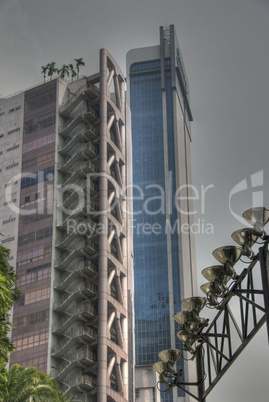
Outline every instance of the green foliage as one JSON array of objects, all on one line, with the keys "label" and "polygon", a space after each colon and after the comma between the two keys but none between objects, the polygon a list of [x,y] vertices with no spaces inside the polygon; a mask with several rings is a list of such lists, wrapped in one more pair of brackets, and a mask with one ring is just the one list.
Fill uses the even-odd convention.
[{"label": "green foliage", "polygon": [[79,77],[79,74],[80,66],[85,66],[85,63],[82,57],[81,58],[75,59],[74,60],[76,63],[77,74],[74,69],[73,64],[67,64],[69,65],[63,64],[60,69],[56,68],[56,63],[53,61],[45,66],[41,66],[41,74],[42,72],[44,79],[44,83],[46,79],[46,74],[51,80],[54,73],[58,73],[61,78],[65,78],[65,76],[69,76],[71,72],[72,82],[75,76]]},{"label": "green foliage", "polygon": [[51,80],[53,75],[53,74],[58,71],[55,66],[56,66],[56,62],[52,61],[51,63],[48,63],[46,67],[47,67],[48,73],[47,73]]},{"label": "green foliage", "polygon": [[45,82],[47,70],[48,70],[48,65],[44,66],[41,66],[41,73],[43,74],[44,82]]},{"label": "green foliage", "polygon": [[57,401],[62,402],[69,401],[59,390],[58,382],[52,380],[46,373],[40,372],[34,367],[27,367],[25,368],[17,364],[13,364],[9,371],[3,368],[0,373],[0,402],[52,402]]},{"label": "green foliage", "polygon": [[69,76],[70,74],[69,70],[69,66],[65,64],[63,64],[61,68],[61,69],[58,70],[58,73],[62,79],[63,77],[64,79],[65,75]]},{"label": "green foliage", "polygon": [[72,81],[72,83],[74,78],[77,74],[74,70],[73,63],[72,65],[70,62],[69,67],[71,73]]},{"label": "green foliage", "polygon": [[74,60],[76,63],[77,73],[77,77],[79,77],[79,74],[80,66],[85,66],[85,63],[82,57],[81,58],[75,59]]},{"label": "green foliage", "polygon": [[8,356],[9,352],[13,351],[14,347],[9,338],[8,334],[11,330],[12,326],[9,320],[10,316],[9,312],[15,303],[15,302],[19,300],[21,296],[20,292],[15,286],[18,281],[18,277],[15,273],[14,268],[10,265],[8,261],[9,255],[9,250],[4,247],[0,244],[0,370],[4,367],[8,360]]}]

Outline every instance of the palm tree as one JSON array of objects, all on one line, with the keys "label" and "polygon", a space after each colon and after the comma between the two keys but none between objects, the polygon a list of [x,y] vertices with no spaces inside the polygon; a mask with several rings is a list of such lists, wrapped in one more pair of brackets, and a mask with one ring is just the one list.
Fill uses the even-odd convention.
[{"label": "palm tree", "polygon": [[35,367],[30,367],[24,368],[17,364],[13,364],[9,371],[2,369],[0,373],[0,402],[27,402],[68,401],[58,389],[58,384],[50,378],[47,374],[40,372],[39,373]]},{"label": "palm tree", "polygon": [[41,66],[41,72],[43,75],[44,79],[44,83],[45,83],[47,70],[48,70],[48,65],[46,66]]},{"label": "palm tree", "polygon": [[52,80],[52,77],[54,73],[58,71],[55,66],[56,64],[57,63],[53,61],[50,63],[48,63],[46,67],[47,67],[48,71],[48,76],[50,76],[50,80]]},{"label": "palm tree", "polygon": [[85,66],[85,63],[82,57],[81,58],[75,59],[73,60],[76,62],[77,74],[77,78],[79,78],[79,70],[80,66]]},{"label": "palm tree", "polygon": [[61,69],[58,70],[58,75],[59,73],[60,77],[64,79],[66,74],[68,76],[70,75],[69,70],[69,66],[65,64],[63,64],[61,68]]},{"label": "palm tree", "polygon": [[72,83],[74,78],[76,75],[77,75],[75,71],[74,70],[73,64],[69,64],[69,68],[71,72],[71,73]]},{"label": "palm tree", "polygon": [[10,322],[10,314],[9,312],[17,300],[18,301],[21,297],[21,293],[15,286],[19,279],[15,272],[14,268],[10,265],[8,261],[9,255],[9,250],[0,244],[0,370],[5,367],[5,366],[8,361],[8,353],[14,350],[14,346],[10,340],[8,334],[11,330],[12,326]]}]

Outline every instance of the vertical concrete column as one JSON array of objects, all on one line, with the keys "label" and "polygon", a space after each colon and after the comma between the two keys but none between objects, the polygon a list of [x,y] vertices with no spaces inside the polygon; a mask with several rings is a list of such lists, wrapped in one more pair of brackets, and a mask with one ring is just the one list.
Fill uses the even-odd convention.
[{"label": "vertical concrete column", "polygon": [[[121,369],[120,362],[117,362],[115,366],[116,375],[118,388],[120,393],[123,392],[123,382]],[[119,361],[121,360],[119,359],[118,359]]]},{"label": "vertical concrete column", "polygon": [[124,361],[122,364],[122,376],[123,380],[124,394],[125,399],[129,400],[128,399],[128,384],[129,380],[128,375],[128,363]]},{"label": "vertical concrete column", "polygon": [[127,277],[125,276],[123,276],[121,281],[122,285],[123,301],[123,305],[126,310],[128,309],[128,290]]},{"label": "vertical concrete column", "polygon": [[[125,81],[123,78],[121,81],[120,79],[119,86],[120,88],[121,102],[122,107],[125,108]],[[122,112],[124,112],[123,110]]]},{"label": "vertical concrete column", "polygon": [[106,211],[108,195],[107,192],[107,179],[106,175],[107,163],[107,86],[107,57],[104,49],[100,49],[100,130],[99,155],[100,167],[99,190],[99,209],[101,213],[99,217],[100,226],[105,229],[99,236],[98,285],[98,346],[97,367],[98,371],[97,392],[97,402],[106,402],[107,398],[106,394],[107,380],[107,301],[107,274],[107,222]]},{"label": "vertical concrete column", "polygon": [[128,319],[126,318],[122,318],[122,327],[123,343],[123,348],[126,352],[128,349]]}]

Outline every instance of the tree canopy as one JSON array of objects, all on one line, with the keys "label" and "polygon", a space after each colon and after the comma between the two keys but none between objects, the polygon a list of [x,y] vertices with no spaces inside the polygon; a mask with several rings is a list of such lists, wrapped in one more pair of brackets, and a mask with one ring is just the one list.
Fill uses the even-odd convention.
[{"label": "tree canopy", "polygon": [[59,73],[57,74],[61,77],[59,78],[65,78],[65,76],[69,76],[71,73],[72,82],[74,78],[76,75],[78,79],[79,77],[80,66],[85,66],[85,63],[82,57],[79,58],[74,60],[76,64],[77,74],[74,70],[73,64],[71,63],[67,65],[65,64],[64,63],[60,69],[56,68],[56,62],[53,61],[49,63],[45,66],[41,66],[41,73],[43,74],[44,82],[46,81],[46,76],[50,77],[50,81],[51,80],[54,73]]},{"label": "tree canopy", "polygon": [[63,402],[71,400],[63,396],[62,392],[59,391],[59,387],[57,382],[52,380],[46,373],[40,372],[34,367],[23,367],[17,364],[13,364],[10,370],[2,369],[0,373],[0,402],[45,402],[49,401],[52,402],[56,401]]},{"label": "tree canopy", "polygon": [[8,335],[12,328],[12,326],[9,320],[10,316],[10,311],[13,306],[15,302],[19,300],[21,296],[20,292],[15,286],[18,281],[19,277],[15,273],[14,268],[10,265],[8,261],[9,257],[9,250],[1,245],[0,246],[0,368],[4,367],[8,360],[8,354],[15,349]]}]

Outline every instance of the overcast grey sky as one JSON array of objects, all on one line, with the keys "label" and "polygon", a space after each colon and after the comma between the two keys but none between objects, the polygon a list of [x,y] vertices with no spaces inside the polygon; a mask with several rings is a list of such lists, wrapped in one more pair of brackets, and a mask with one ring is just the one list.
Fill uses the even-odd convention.
[{"label": "overcast grey sky", "polygon": [[[154,45],[159,42],[159,26],[174,24],[177,32],[190,84],[191,106],[194,119],[192,126],[192,157],[193,183],[200,192],[201,186],[214,185],[206,194],[205,211],[202,211],[200,199],[194,206],[197,211],[196,220],[201,233],[203,225],[213,224],[214,235],[197,234],[197,263],[199,284],[205,282],[199,271],[215,262],[210,253],[219,246],[231,244],[230,233],[244,225],[237,220],[233,214],[240,214],[252,205],[252,199],[258,191],[263,192],[264,205],[269,205],[268,169],[269,61],[269,0],[99,0],[95,2],[91,0],[0,0],[0,95],[5,96],[41,82],[40,66],[54,60],[59,67],[64,63],[71,63],[74,58],[83,57],[86,63],[81,72],[87,76],[98,71],[99,48],[107,48],[125,71],[125,54],[132,48]],[[247,349],[208,397],[208,402],[227,402],[225,392],[229,391],[229,401],[236,402],[268,401],[267,386],[269,367],[269,356],[266,335],[264,329],[251,343]],[[229,199],[232,190],[239,182],[241,190],[234,194],[229,208]]]}]

